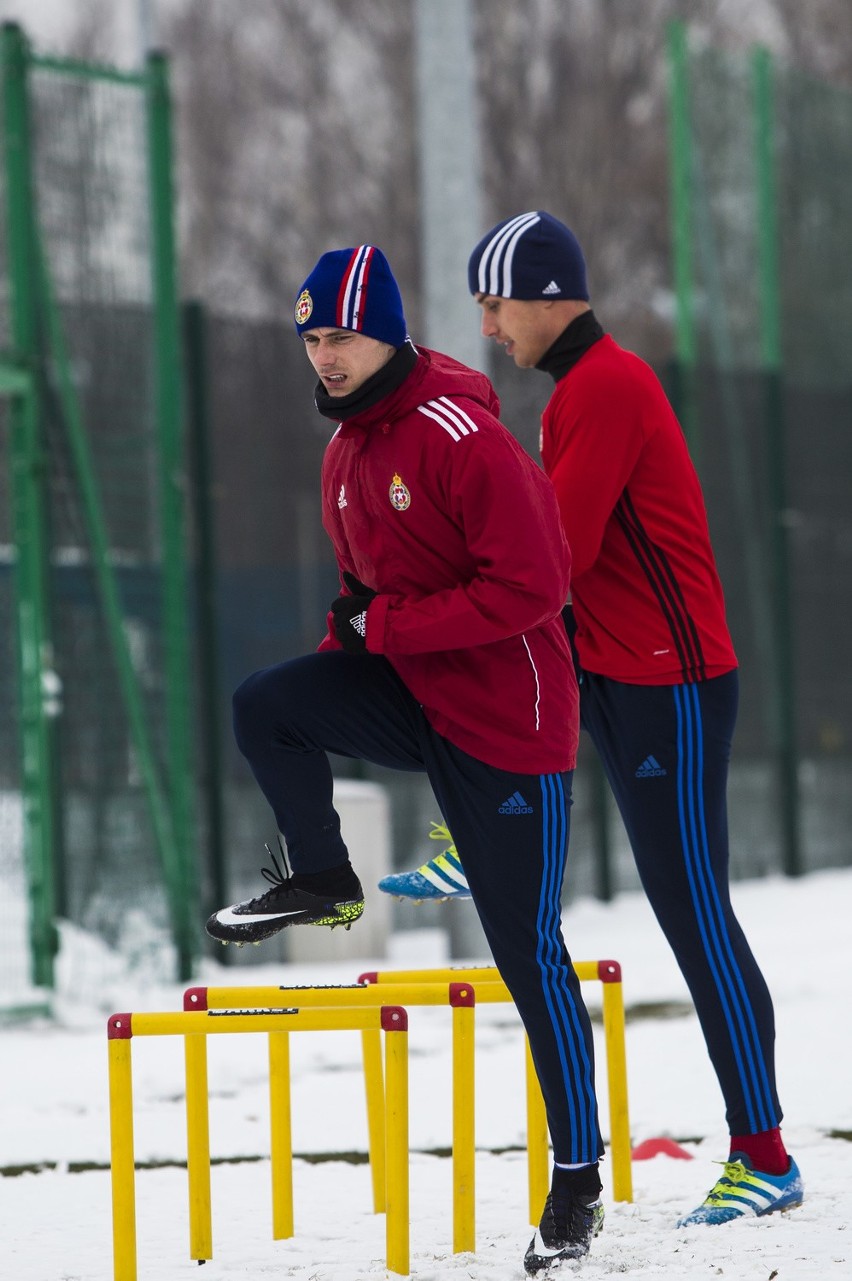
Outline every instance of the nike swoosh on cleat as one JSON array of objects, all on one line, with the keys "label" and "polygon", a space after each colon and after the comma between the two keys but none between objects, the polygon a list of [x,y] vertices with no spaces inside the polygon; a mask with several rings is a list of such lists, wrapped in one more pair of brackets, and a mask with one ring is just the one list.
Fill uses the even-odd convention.
[{"label": "nike swoosh on cleat", "polygon": [[563,1243],[561,1247],[550,1248],[546,1246],[537,1231],[529,1248],[536,1256],[546,1258],[551,1258],[561,1254],[568,1248],[568,1243]]},{"label": "nike swoosh on cleat", "polygon": [[216,913],[214,918],[219,924],[235,925],[256,923],[281,919],[291,916],[303,914],[306,909],[302,908],[289,911],[268,914],[236,913],[233,908],[226,908]]}]

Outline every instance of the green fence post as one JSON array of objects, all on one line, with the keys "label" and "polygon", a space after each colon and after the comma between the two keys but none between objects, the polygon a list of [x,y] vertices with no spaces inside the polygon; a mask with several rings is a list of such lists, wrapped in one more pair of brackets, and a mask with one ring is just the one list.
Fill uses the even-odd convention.
[{"label": "green fence post", "polygon": [[179,916],[182,936],[177,944],[188,978],[197,934],[194,922],[197,916],[196,851],[190,733],[189,624],[184,517],[186,463],[183,453],[183,404],[180,313],[178,299],[173,214],[171,120],[168,62],[163,54],[154,52],[146,60],[155,327],[155,399],[161,463],[161,515],[169,776],[175,834],[180,857],[181,884],[173,887],[184,907]]},{"label": "green fence post", "polygon": [[213,904],[209,905],[209,913],[229,897],[224,834],[220,668],[216,606],[216,550],[212,504],[211,429],[208,389],[208,349],[206,316],[203,304],[195,299],[184,304],[183,312],[187,381],[187,418],[192,476],[192,495],[197,548],[196,571],[196,623],[197,635],[200,756],[206,823],[206,864],[209,868]]},{"label": "green fence post", "polygon": [[796,697],[788,534],[788,504],[778,267],[777,200],[774,146],[774,101],[772,61],[768,50],[758,47],[753,54],[758,261],[762,358],[764,369],[764,402],[766,457],[770,510],[769,530],[772,574],[773,640],[776,655],[773,699],[784,872],[792,877],[803,872],[800,832],[800,809],[795,704]]},{"label": "green fence post", "polygon": [[700,433],[696,381],[697,348],[692,265],[692,215],[691,211],[692,157],[686,27],[681,20],[673,20],[667,26],[669,69],[670,140],[670,207],[675,299],[675,343],[676,361],[673,379],[673,399],[694,462],[698,465],[700,458]]},{"label": "green fence post", "polygon": [[48,267],[41,246],[37,246],[41,306],[44,314],[45,338],[55,372],[55,389],[79,490],[97,589],[134,748],[149,807],[158,850],[161,859],[181,977],[189,963],[180,947],[187,933],[185,923],[194,908],[182,891],[184,858],[176,840],[170,799],[163,787],[125,626],[116,573],[111,563],[107,528],[86,432],[74,383],[59,307],[53,293]]},{"label": "green fence post", "polygon": [[612,902],[614,891],[614,881],[612,863],[612,846],[609,807],[610,788],[600,759],[595,751],[589,758],[588,765],[591,778],[592,804],[595,856],[595,896],[603,902]]},{"label": "green fence post", "polygon": [[30,902],[31,974],[36,986],[52,987],[58,938],[55,926],[56,894],[55,842],[58,826],[54,772],[53,731],[45,704],[48,674],[53,668],[47,582],[49,571],[45,492],[46,475],[37,398],[38,317],[34,280],[35,254],[27,73],[29,53],[23,32],[17,24],[7,22],[0,33],[3,91],[3,138],[6,186],[6,209],[11,325],[16,360],[27,377],[10,401],[11,453],[11,488],[16,549],[15,580],[20,698],[24,850]]}]

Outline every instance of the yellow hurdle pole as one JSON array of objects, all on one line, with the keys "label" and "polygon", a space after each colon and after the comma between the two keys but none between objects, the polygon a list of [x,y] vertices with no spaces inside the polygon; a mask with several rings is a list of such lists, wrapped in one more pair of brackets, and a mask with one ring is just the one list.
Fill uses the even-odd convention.
[{"label": "yellow hurdle pole", "polygon": [[549,1140],[545,1106],[528,1039],[525,1037],[527,1148],[529,1214],[529,1223],[538,1226],[550,1185]]},{"label": "yellow hurdle pole", "polygon": [[[265,985],[193,987],[185,991],[183,1001],[185,1011],[225,1010],[231,1008],[276,1008],[283,1004],[305,1006],[375,1006],[383,1004],[438,1005],[450,1002],[451,982],[385,984],[379,989],[367,981],[370,976],[363,976],[356,985],[293,987]],[[362,1033],[362,1051],[364,1068],[369,1151],[374,1213],[382,1213],[386,1210],[385,1131],[385,1101],[380,1030],[366,1028]],[[469,1162],[473,1162],[473,1143],[471,1139]],[[489,966],[488,973],[496,976],[496,969]]]},{"label": "yellow hurdle pole", "polygon": [[[367,991],[363,984],[316,988],[261,985],[202,987],[190,987],[184,992],[183,1007],[186,1012],[233,1008],[271,1008],[295,1004],[324,1005],[360,1003],[372,1006],[381,1003],[373,992],[367,999],[347,994]],[[369,1154],[374,1213],[383,1213],[385,1209],[385,1110],[381,1034],[377,1027],[361,1031],[365,1084]],[[273,1191],[273,1216],[275,1216],[276,1195]]]},{"label": "yellow hurdle pole", "polygon": [[[623,995],[620,964],[612,960],[572,962],[573,967],[580,981],[598,980],[602,983],[604,1027],[609,1090],[613,1195],[615,1200],[632,1201],[632,1173],[628,1107]],[[429,982],[455,979],[475,983],[478,1004],[501,1002],[512,998],[495,967],[438,967],[431,969],[371,972],[360,977],[378,985],[408,982]],[[528,1078],[527,1098],[528,1118],[528,1169],[531,1222],[538,1223],[541,1210],[535,1211],[536,1204],[543,1206],[544,1198],[539,1196],[542,1177],[548,1180],[546,1118],[544,1122],[544,1148],[541,1147],[541,1127],[538,1121],[530,1122],[529,1109],[538,1107],[539,1085],[532,1091]],[[544,1153],[545,1173],[541,1173],[542,1149]],[[528,1059],[528,1070],[534,1070]]]},{"label": "yellow hurdle pole", "polygon": [[[456,981],[478,984],[494,982],[504,983],[496,966],[475,966],[473,967],[440,967],[424,969],[371,971],[363,973],[359,978],[359,983],[442,983]],[[600,979],[599,968],[601,963],[597,961],[576,961],[572,963],[578,978],[582,981]]]},{"label": "yellow hurdle pole", "polygon": [[137,1281],[134,1147],[133,1126],[131,1046],[132,1028],[132,1014],[112,1014],[107,1024],[109,1092],[114,1281]]},{"label": "yellow hurdle pole", "polygon": [[[549,1144],[549,1134],[544,1102],[531,1054],[528,1039],[525,1035],[526,1117],[527,1131],[528,1196],[530,1223],[535,1225],[539,1222],[550,1183]],[[511,995],[502,980],[492,980],[490,976],[498,972],[492,967],[482,967],[481,971],[469,970],[464,973],[482,972],[486,974],[486,981],[475,985],[476,999],[481,1004],[512,1002]]]},{"label": "yellow hurdle pole", "polygon": [[410,1271],[409,1139],[408,1060],[408,1013],[401,1007],[381,1006],[381,1025],[386,1034],[385,1043],[386,1106],[387,1110],[386,1149],[386,1253],[388,1270],[406,1276]]},{"label": "yellow hurdle pole", "polygon": [[133,1014],[133,1036],[190,1035],[194,1033],[209,1035],[249,1032],[300,1031],[361,1030],[367,1027],[381,1026],[380,1006],[374,1002],[361,1008],[331,1005],[320,1008],[295,1008],[275,1010],[213,1010],[191,1013],[172,1011]]},{"label": "yellow hurdle pole", "polygon": [[184,1036],[186,1090],[187,1165],[189,1204],[190,1258],[202,1261],[212,1259],[212,1231],[207,1053],[207,1037],[197,1034]]},{"label": "yellow hurdle pole", "polygon": [[437,967],[422,969],[370,971],[362,973],[359,977],[359,982],[367,984],[428,983],[469,982],[485,982],[502,981],[496,966],[475,966],[473,967]]},{"label": "yellow hurdle pole", "polygon": [[452,1061],[453,1065],[453,1249],[455,1253],[475,1250],[475,1077],[474,1044],[475,991],[473,983],[450,983],[450,1003],[453,1013]]},{"label": "yellow hurdle pole", "polygon": [[272,1198],[273,1240],[287,1239],[294,1235],[292,1124],[289,1032],[276,1031],[269,1034],[269,1085]]},{"label": "yellow hurdle pole", "polygon": [[366,1029],[361,1032],[367,1118],[369,1155],[372,1184],[374,1214],[384,1213],[386,1208],[385,1190],[386,1178],[385,1149],[385,1095],[380,1031]]},{"label": "yellow hurdle pole", "polygon": [[[403,1008],[376,1003],[360,1008],[289,1009],[237,1012],[206,1010],[111,1016],[109,1031],[110,1039],[129,1039],[131,1035],[202,1035],[235,1033],[337,1030],[362,1030],[376,1026],[392,1032],[408,1032],[407,1013]],[[409,1270],[408,1071],[408,1037],[386,1038],[387,1119],[386,1136],[388,1269],[407,1276]],[[111,1114],[115,1112],[115,1132],[121,1141],[115,1144],[113,1180],[116,1190],[114,1216],[116,1281],[136,1281],[135,1204],[132,1140],[132,1095],[128,1052],[111,1051]],[[119,1250],[120,1240],[132,1236],[132,1253]],[[441,1003],[436,992],[430,1003]]]},{"label": "yellow hurdle pole", "polygon": [[628,1098],[623,990],[621,968],[617,961],[599,961],[600,974],[603,990],[603,1014],[608,1077],[613,1193],[614,1201],[633,1202],[631,1145]]}]

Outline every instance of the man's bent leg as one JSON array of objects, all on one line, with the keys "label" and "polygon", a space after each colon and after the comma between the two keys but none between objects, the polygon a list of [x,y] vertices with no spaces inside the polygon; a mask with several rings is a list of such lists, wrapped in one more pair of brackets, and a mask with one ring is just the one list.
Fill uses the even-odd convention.
[{"label": "man's bent leg", "polygon": [[331,753],[403,770],[424,770],[418,754],[417,721],[423,714],[384,658],[332,651],[312,654],[254,673],[237,690],[233,698],[234,736],[273,812],[294,872],[319,872],[348,858],[333,800],[333,777],[327,754]]},{"label": "man's bent leg", "polygon": [[273,867],[263,873],[272,887],[254,898],[219,910],[207,921],[207,932],[222,942],[258,942],[291,925],[350,926],[363,912],[363,891],[348,858],[333,800],[333,779],[327,755],[328,751],[402,769],[423,769],[418,753],[417,727],[422,713],[383,658],[331,652],[311,655],[258,672],[244,682],[234,696],[235,737],[273,811],[279,832],[285,841],[293,875],[271,855]]}]

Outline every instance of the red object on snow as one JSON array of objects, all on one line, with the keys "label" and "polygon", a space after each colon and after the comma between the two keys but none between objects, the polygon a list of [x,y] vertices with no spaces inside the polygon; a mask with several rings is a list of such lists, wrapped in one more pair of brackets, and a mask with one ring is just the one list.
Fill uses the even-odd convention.
[{"label": "red object on snow", "polygon": [[665,1137],[658,1137],[645,1140],[632,1150],[631,1156],[633,1160],[645,1160],[661,1155],[679,1159],[693,1159],[692,1154],[687,1151],[673,1140]]}]

